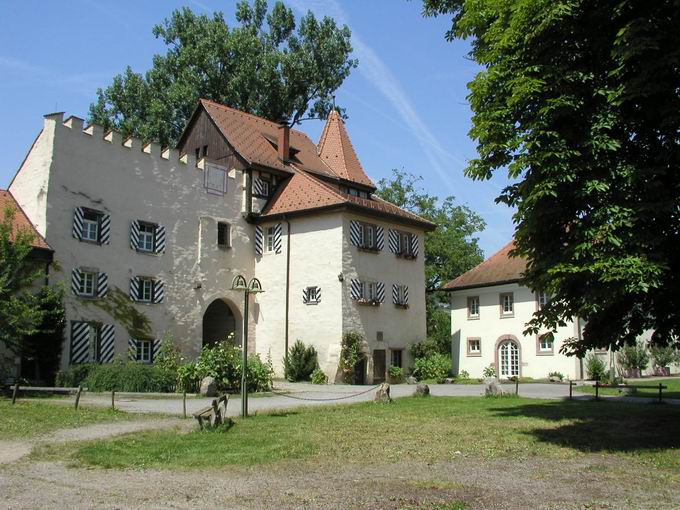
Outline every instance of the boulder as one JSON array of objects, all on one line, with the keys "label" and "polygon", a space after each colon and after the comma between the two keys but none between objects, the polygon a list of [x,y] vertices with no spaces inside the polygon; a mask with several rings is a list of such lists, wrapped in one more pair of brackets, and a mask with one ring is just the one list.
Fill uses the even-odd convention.
[{"label": "boulder", "polygon": [[453,378],[447,378],[445,379],[444,380],[444,384],[453,384],[455,383],[455,379]]},{"label": "boulder", "polygon": [[208,376],[203,378],[201,382],[200,389],[200,395],[208,397],[213,397],[217,395],[217,385],[215,379],[212,377]]},{"label": "boulder", "polygon": [[417,380],[415,377],[411,376],[409,376],[406,380],[407,384],[417,384]]},{"label": "boulder", "polygon": [[429,396],[430,394],[430,390],[428,385],[426,384],[418,384],[415,391],[414,396],[425,397]]},{"label": "boulder", "polygon": [[485,396],[500,396],[504,394],[504,392],[499,381],[494,378],[490,378],[485,380]]},{"label": "boulder", "polygon": [[390,403],[392,400],[390,396],[390,385],[387,383],[382,383],[376,392],[375,396],[374,401],[380,403]]}]

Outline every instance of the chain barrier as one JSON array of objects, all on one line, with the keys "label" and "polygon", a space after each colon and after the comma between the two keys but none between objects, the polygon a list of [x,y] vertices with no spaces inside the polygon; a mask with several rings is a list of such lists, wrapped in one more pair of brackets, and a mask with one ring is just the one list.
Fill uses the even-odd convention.
[{"label": "chain barrier", "polygon": [[296,396],[288,394],[282,393],[272,390],[270,390],[273,394],[284,397],[297,400],[312,401],[332,401],[348,399],[368,393],[376,389],[381,386],[381,383],[364,391],[355,394],[347,395],[339,397],[331,398],[309,398]]}]

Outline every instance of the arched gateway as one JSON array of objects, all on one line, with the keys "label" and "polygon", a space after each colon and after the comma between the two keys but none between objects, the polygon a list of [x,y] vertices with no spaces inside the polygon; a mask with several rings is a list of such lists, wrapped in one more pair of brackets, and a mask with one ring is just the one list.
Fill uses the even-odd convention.
[{"label": "arched gateway", "polygon": [[207,308],[203,316],[202,341],[202,346],[211,345],[224,340],[231,339],[235,345],[240,345],[240,320],[237,309],[227,301],[223,299],[215,299]]}]

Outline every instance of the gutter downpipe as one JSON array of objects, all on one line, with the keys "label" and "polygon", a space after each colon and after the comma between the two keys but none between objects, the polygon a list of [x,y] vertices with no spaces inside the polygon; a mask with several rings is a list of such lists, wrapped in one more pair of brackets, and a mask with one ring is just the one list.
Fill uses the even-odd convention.
[{"label": "gutter downpipe", "polygon": [[291,229],[290,222],[287,216],[284,215],[283,218],[287,226],[287,249],[286,272],[285,310],[285,352],[284,359],[286,364],[288,360],[289,342],[289,299],[290,277],[290,267],[291,245]]}]

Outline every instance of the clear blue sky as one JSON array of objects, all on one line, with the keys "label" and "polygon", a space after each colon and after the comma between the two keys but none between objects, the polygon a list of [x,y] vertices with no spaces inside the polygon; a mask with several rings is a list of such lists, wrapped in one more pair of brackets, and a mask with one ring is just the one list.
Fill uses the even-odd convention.
[{"label": "clear blue sky", "polygon": [[[349,133],[364,167],[374,180],[389,176],[393,168],[401,168],[423,177],[425,190],[441,197],[452,195],[482,215],[488,226],[480,236],[480,244],[488,256],[511,239],[513,231],[511,210],[493,201],[507,181],[502,175],[489,182],[474,182],[463,175],[467,160],[475,156],[475,146],[468,136],[471,114],[466,98],[466,85],[477,71],[476,65],[465,58],[469,48],[465,41],[445,42],[444,35],[450,20],[421,18],[421,1],[391,0],[287,0],[299,15],[309,9],[320,15],[327,14],[350,27],[359,64],[337,93],[337,104],[347,108]],[[0,1],[0,144],[4,158],[0,170],[0,187],[6,188],[42,125],[42,115],[58,110],[85,118],[97,88],[106,86],[128,64],[142,73],[150,66],[153,53],[164,52],[164,46],[151,35],[152,26],[168,16],[173,9],[186,5],[198,12],[224,11],[227,19],[232,21],[236,1],[193,0],[189,1],[73,0],[58,2],[24,0],[20,2]],[[318,141],[322,124],[308,121],[300,127]]]}]

